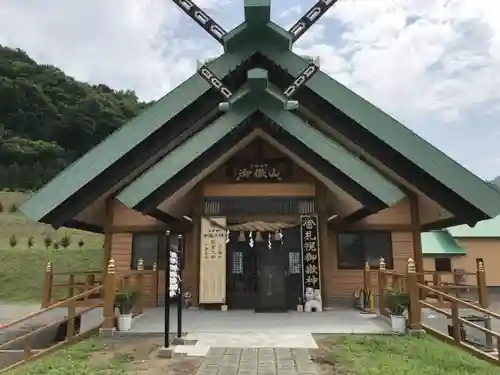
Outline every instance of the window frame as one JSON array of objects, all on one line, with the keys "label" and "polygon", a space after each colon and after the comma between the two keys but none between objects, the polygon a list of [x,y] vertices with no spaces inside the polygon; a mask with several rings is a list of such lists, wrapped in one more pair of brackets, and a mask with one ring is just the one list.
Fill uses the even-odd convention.
[{"label": "window frame", "polygon": [[[164,268],[162,264],[160,264],[160,251],[163,246],[162,236],[165,235],[161,232],[132,232],[131,251],[131,262],[130,266],[131,270],[137,270],[137,265],[138,261],[141,257],[135,256],[136,250],[135,250],[137,238],[141,236],[157,236],[157,244],[156,255],[154,258],[157,265],[157,270],[163,270]],[[144,266],[144,270],[153,270],[153,264],[149,264],[145,262]]]},{"label": "window frame", "polygon": [[[451,257],[435,257],[434,260],[434,268],[436,272],[452,272],[453,270],[452,260]],[[449,263],[449,269],[445,270],[440,269],[439,271],[438,268],[438,261],[444,261],[442,260],[447,260]]]},{"label": "window frame", "polygon": [[[386,269],[394,269],[394,252],[392,238],[392,231],[338,231],[336,235],[337,269],[341,270],[360,271],[364,270],[364,265],[367,260],[366,247],[367,249],[366,242],[370,235],[382,234],[387,236],[389,248],[389,258],[387,254],[379,255],[379,259],[382,255],[386,263]],[[350,266],[342,265],[341,258],[341,236],[345,234],[360,235],[362,239],[362,248],[361,263],[360,265]],[[379,262],[375,265],[370,264],[370,269],[379,269]]]}]

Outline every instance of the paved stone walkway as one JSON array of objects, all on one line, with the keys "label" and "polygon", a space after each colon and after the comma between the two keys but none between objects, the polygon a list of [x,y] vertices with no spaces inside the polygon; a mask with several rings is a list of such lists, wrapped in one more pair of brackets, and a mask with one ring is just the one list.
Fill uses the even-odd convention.
[{"label": "paved stone walkway", "polygon": [[212,347],[209,351],[207,356],[198,371],[197,375],[318,375],[316,366],[311,360],[307,349],[271,348],[226,348]]}]

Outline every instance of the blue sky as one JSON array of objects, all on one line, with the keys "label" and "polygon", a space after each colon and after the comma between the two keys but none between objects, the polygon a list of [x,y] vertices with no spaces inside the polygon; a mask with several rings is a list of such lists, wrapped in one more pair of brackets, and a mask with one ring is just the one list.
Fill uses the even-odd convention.
[{"label": "blue sky", "polygon": [[[491,0],[341,0],[295,45],[295,52],[320,57],[322,69],[348,87],[389,113],[482,178],[492,178],[500,174],[500,35],[500,2]],[[221,51],[219,45],[168,0],[88,0],[84,1],[48,0],[1,0],[0,5],[0,44],[22,48],[41,63],[54,64],[76,78],[93,83],[105,83],[114,88],[135,90],[144,100],[157,99],[195,72],[196,60],[217,56]],[[243,0],[197,0],[198,4],[228,30],[243,21]],[[288,29],[315,1],[305,0],[272,0],[272,20]]]}]

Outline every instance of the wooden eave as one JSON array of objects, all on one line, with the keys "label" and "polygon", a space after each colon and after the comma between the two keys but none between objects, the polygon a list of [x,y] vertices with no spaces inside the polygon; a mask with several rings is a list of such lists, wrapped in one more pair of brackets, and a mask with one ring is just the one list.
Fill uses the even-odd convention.
[{"label": "wooden eave", "polygon": [[[301,159],[311,160],[310,164],[323,171],[328,171],[322,173],[337,184],[347,193],[353,196],[359,201],[368,206],[367,214],[373,214],[396,203],[405,197],[403,192],[379,175],[373,169],[354,157],[327,138],[304,123],[296,116],[290,113],[280,116],[278,111],[273,112],[270,108],[261,108],[262,113],[275,117],[275,122],[265,121],[262,115],[258,121],[251,121],[264,132],[271,133],[281,143],[295,151]],[[208,135],[213,131],[221,140],[230,132],[220,132],[221,124],[215,124],[206,128],[197,140],[193,138],[177,150],[167,156],[144,174],[120,194],[117,199],[128,206],[144,213],[150,213],[168,195],[172,194],[188,181],[207,167],[207,163],[214,162],[220,155],[222,151],[217,152],[210,152],[214,147],[214,137]],[[175,176],[185,174],[176,185],[170,183]],[[300,141],[303,137],[307,139],[305,143]],[[286,123],[293,123],[292,128]],[[304,149],[308,150],[308,154],[304,153]],[[204,140],[210,141],[203,145]],[[227,142],[232,142],[229,137]],[[228,144],[224,149],[232,145]]]},{"label": "wooden eave", "polygon": [[[293,151],[283,145],[283,131],[278,130],[278,126],[270,126],[278,131],[269,130],[270,135],[259,128],[255,128],[251,125],[257,123],[262,124],[266,121],[258,112],[252,118],[248,119],[247,124],[252,127],[252,133],[245,138],[237,136],[233,137],[234,146],[230,148],[230,142],[220,150],[210,150],[203,154],[199,162],[192,163],[142,202],[140,210],[145,214],[155,209],[171,213],[170,208],[179,215],[179,206],[184,206],[183,214],[190,214],[189,204],[184,200],[189,198],[191,192],[214,172],[221,167],[254,139],[258,137],[285,156],[291,161],[308,173],[320,183],[325,186],[330,196],[334,197],[335,202],[334,213],[346,217],[363,208],[363,204],[343,191],[337,184],[340,180],[330,177],[337,172],[329,165],[325,171],[324,164],[320,165],[311,162],[319,157],[299,143],[299,148],[293,148]],[[344,180],[343,176],[339,177]]]}]

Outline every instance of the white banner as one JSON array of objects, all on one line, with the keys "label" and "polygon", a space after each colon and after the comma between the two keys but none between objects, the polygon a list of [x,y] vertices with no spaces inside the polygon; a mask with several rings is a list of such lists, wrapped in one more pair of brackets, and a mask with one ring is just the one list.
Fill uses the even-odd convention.
[{"label": "white banner", "polygon": [[[209,221],[206,217],[201,219],[200,261],[200,280],[199,303],[226,303],[226,230],[222,229],[226,227],[227,221],[225,217],[212,217]],[[220,225],[222,228],[214,225],[211,221]]]}]

